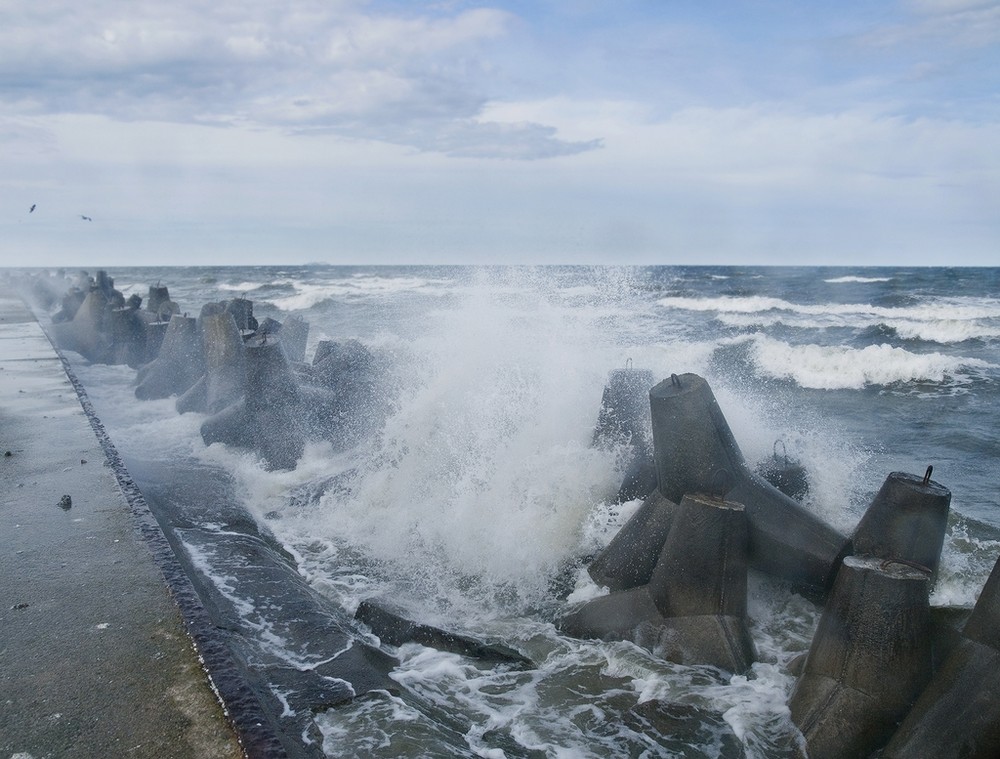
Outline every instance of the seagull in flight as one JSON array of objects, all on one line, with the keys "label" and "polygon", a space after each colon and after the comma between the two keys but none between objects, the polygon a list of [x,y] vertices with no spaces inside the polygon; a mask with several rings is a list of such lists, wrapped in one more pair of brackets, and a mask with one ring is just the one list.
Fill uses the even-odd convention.
[{"label": "seagull in flight", "polygon": [[80,217],[82,220],[91,221],[92,221],[92,218],[88,216],[84,215],[81,214]]},{"label": "seagull in flight", "polygon": [[31,213],[35,210],[36,206],[36,204],[32,204],[29,210],[29,213]]}]

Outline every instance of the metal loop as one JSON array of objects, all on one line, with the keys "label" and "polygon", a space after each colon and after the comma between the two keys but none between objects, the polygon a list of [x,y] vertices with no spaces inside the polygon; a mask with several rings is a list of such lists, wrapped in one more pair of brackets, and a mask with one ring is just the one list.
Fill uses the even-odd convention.
[{"label": "metal loop", "polygon": [[677,388],[681,387],[680,379],[677,374],[671,374],[670,377],[672,385]]},{"label": "metal loop", "polygon": [[926,470],[922,483],[921,485],[925,487],[929,485],[931,476],[933,470],[933,466],[929,465]]},{"label": "metal loop", "polygon": [[777,448],[780,442],[782,450],[781,458],[787,466],[789,461],[785,444],[783,440],[779,438],[775,441],[772,449],[773,453],[773,457],[777,460],[779,458]]}]

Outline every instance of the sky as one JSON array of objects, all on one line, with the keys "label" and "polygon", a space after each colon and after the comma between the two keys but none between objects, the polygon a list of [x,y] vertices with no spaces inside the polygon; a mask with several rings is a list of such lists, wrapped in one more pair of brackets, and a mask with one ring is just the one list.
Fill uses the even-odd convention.
[{"label": "sky", "polygon": [[63,266],[420,263],[872,265],[1000,265],[1000,3],[977,0],[746,0],[535,0],[410,2],[379,0],[1,0],[0,5],[0,266]]}]

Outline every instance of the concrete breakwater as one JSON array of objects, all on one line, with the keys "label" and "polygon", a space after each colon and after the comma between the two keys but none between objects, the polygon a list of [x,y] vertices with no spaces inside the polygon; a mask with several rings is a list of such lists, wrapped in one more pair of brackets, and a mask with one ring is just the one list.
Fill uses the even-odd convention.
[{"label": "concrete breakwater", "polygon": [[104,271],[92,278],[82,272],[73,282],[39,275],[26,284],[36,304],[45,310],[55,309],[49,326],[54,342],[62,349],[74,351],[92,363],[125,364],[137,369],[135,395],[140,401],[175,397],[178,413],[197,412],[210,415],[200,430],[207,445],[216,442],[256,451],[268,468],[293,469],[306,439],[326,439],[339,449],[351,446],[378,424],[385,411],[385,397],[378,383],[383,370],[379,358],[357,341],[320,341],[311,363],[304,362],[309,325],[299,317],[291,316],[282,323],[270,318],[259,321],[253,315],[253,301],[242,298],[203,305],[197,317],[187,316],[170,297],[167,285],[151,284],[146,302],[136,294],[126,299]]},{"label": "concrete breakwater", "polygon": [[[809,757],[924,757],[991,757],[1000,755],[999,690],[995,663],[1000,639],[1000,558],[965,626],[929,607],[929,592],[940,558],[951,498],[950,490],[931,479],[931,467],[921,476],[900,472],[890,473],[851,536],[841,535],[749,468],[706,381],[695,375],[675,375],[643,391],[640,383],[625,402],[618,400],[635,376],[624,379],[621,370],[612,374],[601,411],[601,419],[616,419],[617,429],[640,429],[645,410],[634,396],[648,395],[657,487],[588,569],[594,580],[611,591],[570,611],[561,622],[565,632],[575,636],[630,640],[668,659],[686,664],[703,663],[734,673],[746,672],[755,656],[745,614],[747,566],[774,576],[825,605],[821,620],[788,703],[793,721],[801,730]],[[623,491],[634,483],[633,465],[622,484]],[[634,450],[642,458],[648,447],[642,440]]]},{"label": "concrete breakwater", "polygon": [[[614,554],[602,554],[593,571],[595,579],[613,589],[607,599],[630,599],[642,606],[642,634],[635,634],[620,609],[604,616],[618,634],[671,656],[683,657],[713,635],[725,644],[741,640],[740,656],[718,666],[739,672],[753,656],[740,595],[745,593],[745,572],[760,570],[840,610],[832,615],[824,651],[833,640],[867,635],[871,625],[839,626],[833,623],[854,608],[882,608],[886,601],[850,603],[854,586],[871,586],[884,572],[887,586],[903,585],[910,570],[918,574],[933,568],[940,545],[935,521],[942,505],[947,516],[947,490],[926,476],[895,474],[886,481],[900,484],[901,498],[883,498],[892,517],[911,508],[907,488],[919,490],[913,510],[921,517],[903,519],[900,525],[874,519],[850,539],[827,526],[748,469],[705,381],[693,375],[680,375],[654,387],[641,380],[638,408],[651,417],[634,425],[635,431],[649,425],[652,444],[637,453],[636,461],[652,462],[656,481],[641,510],[648,528],[632,530],[639,545],[628,551],[627,528],[616,541],[621,560],[613,562]],[[792,711],[813,753],[820,754],[820,742],[810,725],[827,722],[809,706],[805,686],[794,690]],[[823,661],[842,661],[834,656],[811,652],[804,671],[816,681],[838,668],[820,666]],[[891,566],[862,564],[854,568],[855,582],[841,581],[841,573],[853,554],[860,560],[866,555],[883,562],[893,557]],[[206,370],[205,397],[225,395],[232,385],[221,373],[209,384]],[[287,383],[276,382],[286,413],[294,416],[304,403],[291,397]],[[921,582],[914,581],[904,603],[920,619]],[[291,450],[309,433],[302,415],[292,427]],[[868,684],[834,678],[841,690],[865,694]],[[288,463],[249,444],[269,466],[280,468]],[[915,623],[921,640],[939,633]],[[622,497],[643,495],[641,486],[631,486]],[[714,634],[693,626],[704,617]],[[246,434],[234,440],[253,440],[253,431],[236,426]],[[245,418],[246,389],[241,413],[231,412],[237,421]],[[623,424],[618,431],[634,438],[636,433]],[[714,663],[696,653],[691,663]],[[243,362],[253,342],[243,341]],[[629,566],[628,578],[613,567]],[[918,547],[911,536],[926,537]],[[849,650],[841,660],[854,661]],[[898,714],[882,720],[899,721]],[[871,516],[879,511],[873,501]],[[832,603],[845,595],[849,601]],[[233,409],[236,400],[221,409]],[[857,752],[870,750],[865,743]]]}]

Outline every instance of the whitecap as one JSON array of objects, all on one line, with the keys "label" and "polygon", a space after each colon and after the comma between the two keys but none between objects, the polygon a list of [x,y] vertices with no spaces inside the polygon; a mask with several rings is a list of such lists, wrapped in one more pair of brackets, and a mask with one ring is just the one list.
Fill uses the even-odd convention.
[{"label": "whitecap", "polygon": [[892,326],[900,338],[918,340],[943,344],[958,343],[974,339],[987,340],[1000,338],[1000,325],[993,326],[981,320],[942,319],[931,321],[916,321],[904,320],[893,322]]},{"label": "whitecap", "polygon": [[942,384],[968,381],[968,376],[962,372],[996,368],[993,364],[977,359],[953,356],[940,353],[919,354],[885,344],[873,345],[858,349],[843,346],[795,345],[761,335],[752,337],[751,355],[759,371],[766,376],[792,380],[802,387],[816,389],[859,389],[870,385],[885,386],[903,382],[929,382]]},{"label": "whitecap", "polygon": [[892,277],[866,277],[849,275],[840,277],[822,280],[825,282],[831,284],[852,283],[879,283],[892,281]]},{"label": "whitecap", "polygon": [[702,313],[714,312],[714,318],[726,325],[741,328],[782,325],[800,329],[848,328],[860,331],[880,324],[894,330],[902,339],[917,339],[945,344],[958,343],[973,339],[997,339],[1000,335],[1000,299],[975,297],[940,299],[905,307],[887,307],[868,304],[796,304],[780,298],[760,296],[726,296],[705,298],[689,297],[668,297],[657,301],[663,307]]},{"label": "whitecap", "polygon": [[266,300],[276,307],[287,312],[306,310],[328,299],[341,298],[385,298],[407,292],[416,292],[438,296],[452,292],[446,287],[450,284],[449,280],[417,277],[386,277],[364,274],[357,274],[352,276],[318,283],[314,280],[285,279],[276,281],[270,284],[290,286],[295,289],[292,294],[269,298]]},{"label": "whitecap", "polygon": [[248,292],[269,284],[274,284],[270,282],[260,282],[244,281],[237,283],[218,283],[214,286],[220,290],[226,291],[243,292]]}]

